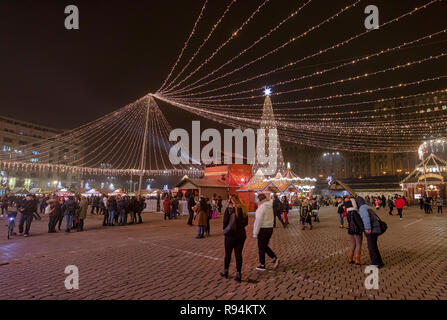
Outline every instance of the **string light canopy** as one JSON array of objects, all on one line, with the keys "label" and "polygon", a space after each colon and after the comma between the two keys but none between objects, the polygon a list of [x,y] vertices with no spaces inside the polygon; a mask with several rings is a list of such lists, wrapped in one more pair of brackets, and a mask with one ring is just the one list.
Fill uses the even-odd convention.
[{"label": "string light canopy", "polygon": [[[362,1],[352,0],[343,6],[330,8],[330,13],[324,13],[309,25],[299,23],[300,29],[290,28],[292,24],[301,22],[307,11],[318,7],[316,0],[303,0],[292,3],[292,8],[276,21],[269,14],[277,2],[264,0],[252,5],[252,10],[241,19],[235,19],[241,1],[231,0],[226,2],[214,23],[207,21],[209,12],[215,12],[211,2],[205,0],[194,24],[166,77],[157,91],[94,121],[41,142],[23,146],[17,149],[0,151],[0,168],[14,168],[20,170],[45,170],[86,174],[127,175],[202,175],[202,168],[197,161],[192,165],[171,165],[168,156],[171,145],[169,141],[170,125],[156,102],[162,101],[196,115],[231,127],[243,129],[267,126],[276,128],[282,141],[335,150],[370,152],[410,152],[419,150],[421,141],[430,137],[443,140],[447,132],[447,93],[445,68],[441,67],[447,58],[446,50],[434,49],[433,41],[446,42],[447,26],[419,34],[408,33],[409,39],[388,37],[392,43],[371,42],[371,35],[388,33],[405,23],[413,24],[413,16],[442,12],[441,0],[431,0],[381,22],[379,29],[355,31],[351,34],[336,31],[341,37],[320,41],[324,29],[336,30],[339,23],[345,22]],[[304,50],[292,50],[311,40],[322,45]],[[356,48],[364,47],[365,43],[374,47],[367,52],[355,52]],[[264,14],[265,29],[256,25]],[[339,53],[348,48],[352,51],[352,57]],[[425,50],[422,56],[412,50],[417,47]],[[427,66],[435,66],[434,72],[428,72]],[[231,21],[241,21],[236,25],[228,26]],[[334,60],[337,54],[342,58]]]},{"label": "string light canopy", "polygon": [[[357,32],[320,49],[315,48],[313,53],[300,56],[300,51],[292,54],[291,62],[271,67],[267,61],[295,43],[310,37],[317,37],[322,27],[329,27],[345,17],[360,1],[354,1],[336,10],[323,19],[291,36],[285,35],[286,41],[264,53],[259,50],[254,53],[253,49],[275,34],[285,23],[290,23],[312,6],[312,1],[305,1],[278,23],[263,33],[253,42],[245,41],[245,47],[216,66],[210,62],[216,61],[221,49],[237,42],[239,38],[231,36],[215,49],[211,49],[209,57],[193,66],[189,65],[189,73],[168,88],[161,88],[154,96],[161,100],[210,120],[242,129],[261,126],[263,109],[261,99],[272,95],[272,88],[276,89],[273,103],[278,132],[282,140],[312,146],[348,151],[379,152],[415,152],[423,137],[430,133],[441,135],[446,135],[447,88],[442,87],[447,75],[442,73],[432,74],[425,73],[424,77],[413,79],[425,65],[445,63],[447,52],[429,52],[425,56],[409,59],[402,51],[418,47],[430,46],[429,41],[438,37],[444,42],[447,28],[408,39],[397,40],[395,45],[376,49],[371,53],[340,60],[334,65],[318,69],[310,73],[297,75],[295,70],[306,69],[298,65],[337,51],[368,38],[373,33],[388,32],[398,24],[411,23],[412,17],[423,14],[428,10],[437,10],[442,0],[433,0],[383,21],[379,29]],[[249,85],[271,77],[276,80],[271,86],[262,88]],[[342,68],[348,76],[322,81],[317,80],[328,75],[333,78]],[[386,65],[383,59],[393,54],[394,65]],[[238,63],[250,50],[253,57],[247,62]],[[379,68],[373,69],[371,63],[383,57]],[[368,85],[373,80],[375,84],[380,76],[384,80],[382,85]],[[297,86],[298,81],[307,80],[306,86]],[[261,14],[258,6],[251,16]],[[400,116],[403,111],[407,117]]]},{"label": "string light canopy", "polygon": [[78,128],[57,135],[49,139],[24,145],[17,149],[3,150],[0,154],[0,168],[29,171],[34,170],[39,170],[95,175],[108,175],[161,176],[176,175],[201,176],[202,168],[197,161],[192,161],[192,165],[172,165],[168,157],[172,144],[169,140],[170,126],[152,95],[148,95],[123,108]]}]

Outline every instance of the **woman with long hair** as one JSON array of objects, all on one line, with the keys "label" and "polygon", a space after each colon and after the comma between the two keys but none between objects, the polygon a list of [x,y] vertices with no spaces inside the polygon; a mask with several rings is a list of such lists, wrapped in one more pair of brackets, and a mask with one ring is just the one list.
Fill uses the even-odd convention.
[{"label": "woman with long hair", "polygon": [[347,211],[348,233],[350,235],[351,243],[350,249],[348,255],[348,262],[352,264],[360,265],[362,264],[360,260],[361,254],[362,241],[363,239],[362,234],[364,229],[362,220],[359,214],[357,204],[355,199],[346,198],[344,202],[344,205]]},{"label": "woman with long hair", "polygon": [[224,213],[223,226],[225,241],[224,240],[225,249],[224,270],[221,274],[221,277],[228,278],[228,271],[231,260],[232,251],[234,249],[236,261],[236,271],[237,271],[235,280],[240,283],[242,279],[241,273],[242,269],[242,253],[246,237],[246,232],[245,228],[248,224],[248,209],[239,198],[237,195],[232,195],[229,200],[227,208]]}]

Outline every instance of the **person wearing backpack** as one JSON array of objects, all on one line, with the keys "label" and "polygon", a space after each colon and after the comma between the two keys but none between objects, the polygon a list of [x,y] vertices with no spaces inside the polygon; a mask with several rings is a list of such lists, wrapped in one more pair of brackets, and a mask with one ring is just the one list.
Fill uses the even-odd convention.
[{"label": "person wearing backpack", "polygon": [[225,248],[224,271],[221,273],[221,277],[228,278],[228,271],[233,250],[235,251],[236,265],[236,271],[237,271],[235,280],[240,283],[242,278],[241,274],[243,261],[242,256],[243,247],[246,240],[246,230],[245,228],[248,224],[248,212],[247,208],[236,195],[230,197],[227,208],[224,213],[223,223],[223,227],[225,238]]},{"label": "person wearing backpack", "polygon": [[368,206],[363,198],[358,196],[356,199],[357,207],[358,205],[360,215],[363,222],[365,235],[367,240],[368,249],[371,261],[371,265],[377,266],[378,268],[382,268],[384,265],[377,243],[379,235],[383,234],[386,229],[382,231],[380,220],[377,216],[375,212],[372,208]]},{"label": "person wearing backpack", "polygon": [[65,201],[64,205],[63,203],[62,210],[64,214],[65,222],[65,233],[69,233],[72,227],[73,220],[76,214],[77,209],[78,211],[78,206],[73,196],[69,196],[67,201]]}]

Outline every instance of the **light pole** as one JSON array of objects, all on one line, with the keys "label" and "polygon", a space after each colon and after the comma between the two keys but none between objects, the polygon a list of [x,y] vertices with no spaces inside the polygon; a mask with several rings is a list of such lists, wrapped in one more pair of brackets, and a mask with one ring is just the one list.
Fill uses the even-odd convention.
[{"label": "light pole", "polygon": [[141,195],[141,189],[144,172],[144,166],[146,157],[145,152],[146,154],[146,149],[147,135],[148,129],[149,115],[150,107],[152,96],[153,95],[149,95],[147,104],[146,117],[145,128],[143,141],[141,159],[140,167],[139,186],[138,194]]}]

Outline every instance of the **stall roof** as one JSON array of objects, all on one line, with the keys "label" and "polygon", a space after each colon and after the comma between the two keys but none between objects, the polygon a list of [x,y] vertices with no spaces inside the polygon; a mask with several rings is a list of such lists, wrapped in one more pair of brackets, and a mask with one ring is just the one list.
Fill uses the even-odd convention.
[{"label": "stall roof", "polygon": [[447,180],[447,161],[444,160],[432,153],[424,160],[420,163],[418,165],[401,183],[403,184],[406,183],[417,182],[422,179],[424,179],[424,175],[427,179],[431,179],[443,181]]},{"label": "stall roof", "polygon": [[182,186],[189,184],[196,187],[198,189],[204,187],[211,187],[226,188],[228,187],[226,183],[217,179],[210,177],[198,179],[188,178],[190,177],[185,176],[175,187],[180,188],[178,189],[183,189]]},{"label": "stall roof", "polygon": [[14,194],[28,194],[29,192],[28,190],[24,188],[17,187],[13,189],[12,192]]}]

